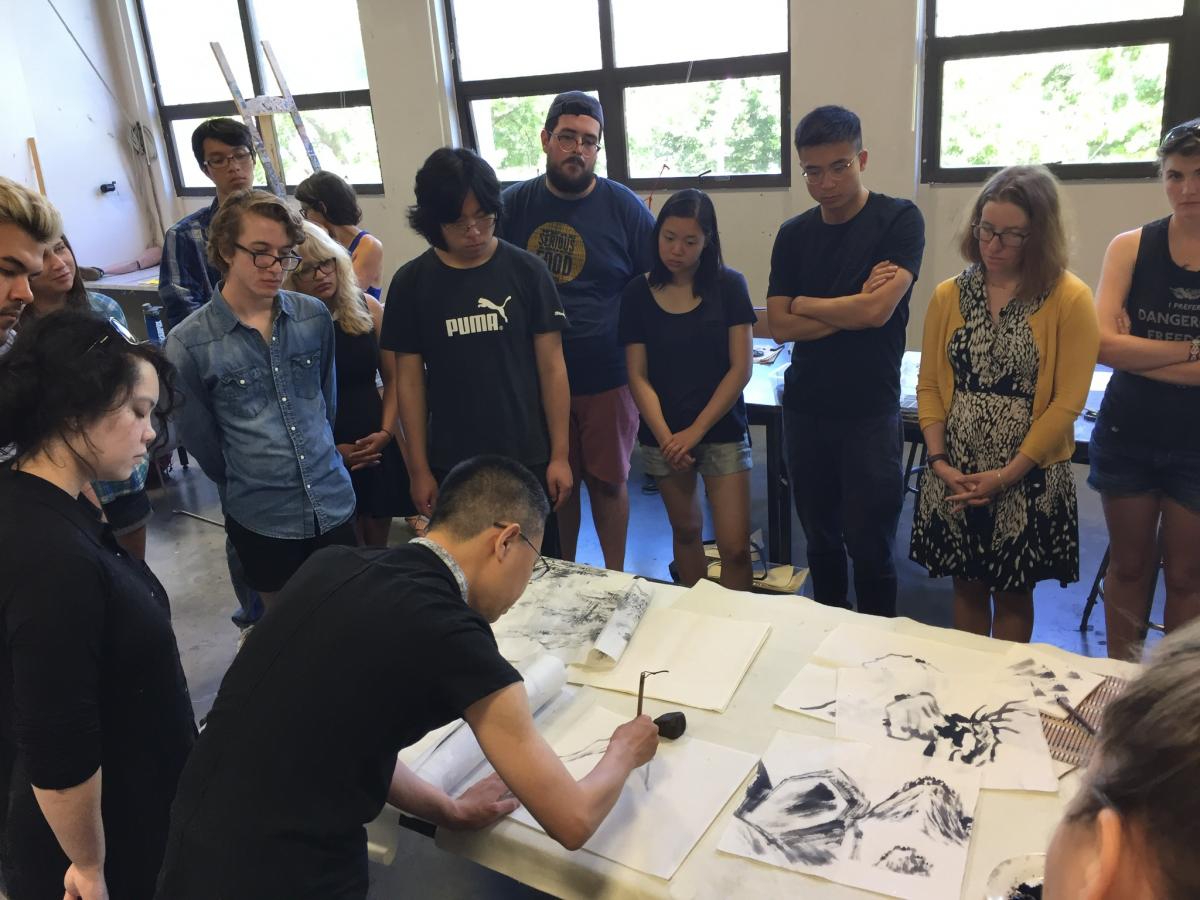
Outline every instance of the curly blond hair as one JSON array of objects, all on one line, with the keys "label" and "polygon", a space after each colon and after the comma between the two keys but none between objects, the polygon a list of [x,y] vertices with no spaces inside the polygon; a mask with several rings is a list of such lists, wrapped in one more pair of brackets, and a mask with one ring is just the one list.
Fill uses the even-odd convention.
[{"label": "curly blond hair", "polygon": [[[343,332],[349,335],[361,335],[374,330],[374,321],[367,306],[353,268],[351,258],[347,251],[322,228],[305,220],[303,226],[305,241],[296,248],[303,261],[300,266],[311,267],[332,258],[335,262],[337,285],[334,295],[327,303],[333,318]],[[285,285],[289,290],[297,290],[296,279],[298,268],[287,274]]]}]

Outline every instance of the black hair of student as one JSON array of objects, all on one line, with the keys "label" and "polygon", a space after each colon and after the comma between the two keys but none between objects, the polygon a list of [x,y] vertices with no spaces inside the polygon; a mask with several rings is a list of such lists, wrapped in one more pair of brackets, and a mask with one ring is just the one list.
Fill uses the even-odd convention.
[{"label": "black hair of student", "polygon": [[56,440],[79,434],[87,442],[86,431],[109,412],[124,404],[137,384],[137,361],[150,362],[160,379],[159,414],[167,416],[175,402],[175,369],[158,348],[149,343],[129,344],[105,319],[91,313],[64,310],[23,325],[11,351],[0,359],[0,446],[15,445],[19,457],[35,454]]},{"label": "black hair of student", "polygon": [[653,263],[647,280],[652,287],[661,287],[672,281],[672,274],[664,264],[659,253],[659,237],[666,219],[672,217],[695,219],[704,235],[705,242],[693,280],[693,296],[701,296],[716,286],[724,265],[715,210],[710,197],[700,189],[688,188],[673,194],[662,206],[651,237],[653,244]]},{"label": "black hair of student", "polygon": [[305,206],[317,209],[333,225],[358,225],[362,219],[362,211],[358,204],[357,196],[352,186],[338,175],[327,171],[319,171],[305,179],[297,186],[294,196],[297,201]]},{"label": "black hair of student", "polygon": [[414,190],[417,202],[408,208],[408,220],[411,227],[420,234],[434,247],[445,250],[446,246],[440,225],[456,222],[461,216],[463,204],[468,193],[473,193],[483,213],[499,216],[502,208],[500,183],[492,167],[472,150],[444,147],[436,150],[428,157],[416,174]]},{"label": "black hair of student", "polygon": [[546,518],[551,509],[545,492],[535,476],[521,464],[507,457],[496,455],[480,455],[465,460],[454,467],[440,485],[436,504],[429,525],[429,530],[444,529],[458,540],[469,540],[500,522],[505,524],[516,523],[531,541],[542,535]]},{"label": "black hair of student", "polygon": [[[71,245],[65,234],[58,236],[71,254],[75,262],[75,275],[71,286],[67,291],[63,308],[76,311],[87,312],[91,309],[88,299],[88,295],[77,258]],[[34,319],[26,311],[25,316],[30,320]]]},{"label": "black hair of student", "polygon": [[246,147],[253,155],[254,149],[251,134],[247,126],[243,123],[228,117],[219,117],[204,121],[193,131],[191,142],[194,155],[201,169],[205,169],[204,140],[213,139],[234,147]]},{"label": "black hair of student", "polygon": [[794,138],[795,146],[798,152],[805,148],[838,143],[852,143],[856,153],[863,149],[861,121],[857,114],[843,107],[834,105],[827,105],[813,109],[802,118],[796,128]]}]

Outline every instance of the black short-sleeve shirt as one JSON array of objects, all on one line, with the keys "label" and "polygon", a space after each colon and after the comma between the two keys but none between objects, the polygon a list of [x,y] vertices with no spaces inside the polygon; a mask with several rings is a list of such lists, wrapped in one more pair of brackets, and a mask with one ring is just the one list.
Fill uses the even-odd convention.
[{"label": "black short-sleeve shirt", "polygon": [[[910,201],[871,192],[864,208],[845,224],[826,224],[817,206],[785,222],[778,231],[772,254],[768,296],[842,297],[858,294],[873,265],[887,259],[913,274],[914,286],[920,271],[924,248],[924,220],[918,208]],[[897,410],[899,399],[899,374],[909,313],[910,286],[883,327],[840,331],[816,341],[795,341],[790,365],[785,376],[784,406],[793,410],[838,418],[866,417]]]},{"label": "black short-sleeve shirt", "polygon": [[0,585],[0,800],[7,812],[0,848],[6,881],[15,896],[60,896],[67,861],[42,815],[31,788],[64,789],[79,785],[102,768],[102,814],[107,846],[106,873],[112,897],[149,898],[162,857],[170,803],[195,734],[191,704],[171,624],[167,593],[143,562],[128,557],[92,506],[39,477],[0,467],[0,542],[5,566]]},{"label": "black short-sleeve shirt", "polygon": [[383,808],[398,752],[431,730],[458,718],[473,703],[521,679],[500,655],[488,622],[466,604],[449,569],[431,549],[413,544],[389,549],[330,547],[315,553],[297,572],[246,641],[227,674],[178,788],[159,896],[162,900],[363,897],[368,883],[364,824],[373,820]]},{"label": "black short-sleeve shirt", "polygon": [[380,340],[382,349],[421,355],[426,367],[430,465],[444,472],[463,460],[482,453],[506,455],[530,467],[549,460],[549,443],[533,341],[534,335],[563,329],[568,324],[552,279],[542,260],[501,240],[492,258],[476,268],[456,269],[443,263],[432,248],[398,269],[389,287]]},{"label": "black short-sleeve shirt", "polygon": [[[722,269],[715,286],[702,294],[699,305],[687,313],[673,314],[664,310],[655,300],[645,276],[636,276],[624,289],[621,301],[619,336],[621,344],[645,344],[648,379],[659,399],[665,421],[673,433],[689,427],[708,403],[730,366],[729,329],[735,326],[755,323],[756,319],[745,278],[737,270]],[[740,441],[748,434],[745,402],[740,396],[733,407],[707,432],[701,441],[715,443]],[[657,447],[657,441],[643,420],[639,428],[639,441],[644,445]]]}]

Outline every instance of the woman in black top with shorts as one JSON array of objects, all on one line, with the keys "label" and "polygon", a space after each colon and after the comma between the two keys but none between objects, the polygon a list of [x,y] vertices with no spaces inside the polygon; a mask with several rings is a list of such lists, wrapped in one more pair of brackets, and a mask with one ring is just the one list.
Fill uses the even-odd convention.
[{"label": "woman in black top with shorts", "polygon": [[744,276],[723,266],[715,211],[708,195],[689,188],[670,197],[661,210],[653,234],[656,252],[652,270],[631,280],[622,294],[618,337],[625,346],[630,388],[641,416],[639,435],[645,471],[656,478],[672,526],[674,554],[681,582],[691,586],[706,575],[707,563],[701,541],[703,518],[696,475],[702,475],[710,504],[721,564],[720,584],[735,590],[749,590],[752,580],[749,539],[749,474],[752,464],[743,390],[751,374],[754,313]]},{"label": "woman in black top with shorts", "polygon": [[126,554],[80,492],[90,480],[126,480],[154,437],[150,414],[171,383],[169,364],[149,345],[139,344],[112,320],[63,311],[28,324],[0,365],[0,445],[15,444],[18,456],[0,471],[0,544],[4,549],[4,577],[0,584],[0,804],[0,867],[10,900],[42,900],[66,895],[136,900],[152,897],[163,853],[171,800],[195,734],[191,705],[172,628],[166,591],[143,562]]},{"label": "woman in black top with shorts", "polygon": [[[376,298],[363,294],[346,251],[322,229],[306,221],[304,228],[306,240],[296,248],[303,261],[288,277],[286,288],[321,299],[328,307],[335,323],[336,416],[333,429],[335,444],[350,474],[356,498],[355,530],[361,546],[386,546],[393,516],[412,516],[417,513],[409,495],[409,482],[395,423],[386,421],[385,410],[394,409],[391,399],[396,386],[392,354],[380,354],[378,336],[383,317],[383,307]],[[377,385],[377,377],[383,385],[383,397]]]},{"label": "woman in black top with shorts", "polygon": [[1089,484],[1101,493],[1110,539],[1110,560],[1104,584],[1108,655],[1123,659],[1141,650],[1134,647],[1140,625],[1146,620],[1158,559],[1162,557],[1166,590],[1165,627],[1170,631],[1200,615],[1200,118],[1168,130],[1159,147],[1160,172],[1172,215],[1117,236],[1106,251],[1097,297],[1101,342],[1099,360],[1114,369],[1091,440]]}]

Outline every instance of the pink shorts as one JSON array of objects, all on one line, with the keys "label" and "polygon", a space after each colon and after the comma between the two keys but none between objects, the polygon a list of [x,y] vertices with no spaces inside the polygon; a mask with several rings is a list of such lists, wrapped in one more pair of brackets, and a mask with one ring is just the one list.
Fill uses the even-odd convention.
[{"label": "pink shorts", "polygon": [[610,484],[624,484],[628,479],[631,457],[638,433],[639,415],[628,385],[596,394],[571,397],[569,437],[569,462],[577,485],[584,474]]}]

